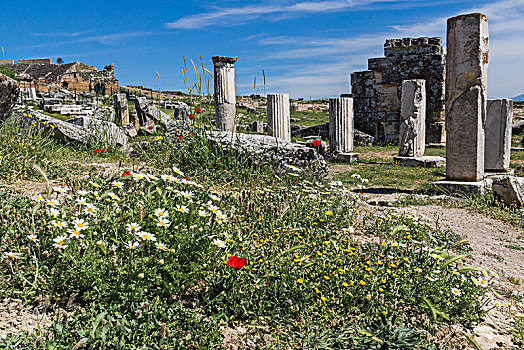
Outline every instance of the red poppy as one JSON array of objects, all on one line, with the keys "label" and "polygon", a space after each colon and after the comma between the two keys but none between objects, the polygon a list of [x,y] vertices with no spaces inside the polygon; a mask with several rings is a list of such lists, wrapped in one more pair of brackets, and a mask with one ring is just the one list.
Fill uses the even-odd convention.
[{"label": "red poppy", "polygon": [[195,111],[195,113],[199,114],[203,113],[203,110],[199,107],[197,107]]},{"label": "red poppy", "polygon": [[103,152],[105,150],[101,149],[100,148],[99,152]]},{"label": "red poppy", "polygon": [[181,134],[179,138],[182,139],[183,137]]},{"label": "red poppy", "polygon": [[321,141],[317,140],[313,140],[312,142],[313,146],[318,147],[321,145]]},{"label": "red poppy", "polygon": [[189,114],[188,117],[191,119],[194,117],[193,114]]},{"label": "red poppy", "polygon": [[131,171],[127,170],[122,173],[121,177],[127,177],[127,179],[125,180],[132,181],[132,175]]},{"label": "red poppy", "polygon": [[105,149],[108,151],[111,149],[109,148]]},{"label": "red poppy", "polygon": [[245,266],[247,262],[246,258],[240,258],[236,256],[230,256],[228,262],[228,266],[235,269],[235,270],[239,270],[244,266]]},{"label": "red poppy", "polygon": [[147,126],[147,130],[152,130],[153,128],[153,126]]},{"label": "red poppy", "polygon": [[98,153],[99,151],[100,150],[96,149],[95,148],[94,153]]}]

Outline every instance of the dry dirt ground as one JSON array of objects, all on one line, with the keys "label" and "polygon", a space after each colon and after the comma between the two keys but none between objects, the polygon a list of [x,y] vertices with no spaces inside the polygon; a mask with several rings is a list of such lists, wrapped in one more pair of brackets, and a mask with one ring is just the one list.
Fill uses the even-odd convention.
[{"label": "dry dirt ground", "polygon": [[[397,208],[392,208],[364,205],[363,211],[370,211],[376,213],[384,212],[388,210],[400,211],[423,216],[434,225],[438,224],[443,229],[449,228],[463,239],[467,239],[471,248],[468,264],[484,268],[496,273],[501,277],[492,281],[494,290],[500,295],[500,299],[505,306],[498,308],[490,307],[486,319],[471,332],[467,330],[461,330],[472,336],[482,350],[501,349],[518,349],[512,345],[510,331],[512,318],[515,313],[524,308],[524,252],[524,235],[522,231],[503,222],[466,209],[436,205],[416,206]],[[461,336],[458,332],[455,336]]]}]

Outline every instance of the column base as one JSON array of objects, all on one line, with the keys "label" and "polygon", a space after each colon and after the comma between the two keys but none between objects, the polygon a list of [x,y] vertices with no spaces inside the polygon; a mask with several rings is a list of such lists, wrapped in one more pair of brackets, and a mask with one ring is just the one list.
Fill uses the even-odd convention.
[{"label": "column base", "polygon": [[359,153],[336,153],[338,154],[334,154],[331,158],[334,162],[341,163],[351,164],[352,163],[358,162],[360,155]]},{"label": "column base", "polygon": [[453,196],[459,196],[479,194],[484,194],[486,190],[492,187],[493,179],[486,179],[484,180],[475,182],[459,181],[453,181],[445,180],[433,182],[432,184],[434,187],[434,191],[439,194],[443,194]]},{"label": "column base", "polygon": [[404,166],[413,167],[424,167],[428,168],[435,167],[445,166],[446,160],[444,157],[436,156],[409,157],[399,156],[394,156],[394,163]]}]

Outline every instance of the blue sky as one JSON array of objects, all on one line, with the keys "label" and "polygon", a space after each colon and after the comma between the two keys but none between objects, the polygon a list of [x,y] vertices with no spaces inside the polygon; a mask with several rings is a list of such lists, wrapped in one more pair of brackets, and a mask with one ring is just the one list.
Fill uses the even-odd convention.
[{"label": "blue sky", "polygon": [[3,16],[0,22],[0,44],[4,49],[4,59],[61,57],[67,62],[79,61],[102,68],[111,62],[115,62],[116,76],[123,85],[132,84],[158,88],[156,72],[161,76],[160,90],[185,90],[181,70],[183,63],[182,55],[197,62],[202,57],[205,67],[212,70],[211,55],[239,56],[236,66],[237,94],[253,94],[253,80],[257,76],[257,93],[263,93],[262,80],[262,68],[266,74],[265,92],[288,92],[293,97],[327,97],[349,92],[349,73],[366,69],[368,57],[382,57],[384,41],[389,38],[428,36],[440,36],[445,38],[447,18],[461,13],[482,12],[488,16],[491,36],[491,58],[488,81],[490,97],[513,97],[524,92],[524,0],[432,0],[377,1],[371,0],[276,0],[255,1],[241,0],[191,1],[143,0],[78,2],[74,1],[14,1],[0,0]]}]

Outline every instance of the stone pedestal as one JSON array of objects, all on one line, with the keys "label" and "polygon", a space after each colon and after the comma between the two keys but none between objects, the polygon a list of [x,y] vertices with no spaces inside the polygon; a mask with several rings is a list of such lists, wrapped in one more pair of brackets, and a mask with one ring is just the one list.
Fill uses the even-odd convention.
[{"label": "stone pedestal", "polygon": [[446,179],[452,181],[469,181],[473,182],[482,180],[484,176],[484,147],[485,137],[487,73],[489,50],[488,22],[486,15],[476,13],[449,18],[447,24],[447,47],[445,96],[447,148],[446,153],[447,168]]},{"label": "stone pedestal", "polygon": [[278,94],[267,94],[267,107],[268,129],[268,135],[276,137],[283,140],[290,141],[291,139],[290,112],[289,94],[280,93]]},{"label": "stone pedestal", "polygon": [[423,157],[425,149],[426,108],[426,81],[421,79],[405,80],[402,84],[401,109],[400,116],[399,139],[399,156],[404,157]]},{"label": "stone pedestal", "polygon": [[235,118],[236,114],[235,76],[234,64],[238,57],[228,57],[214,56],[212,58],[214,65],[214,85],[216,108],[216,123],[219,130],[224,131],[235,132],[236,130]]},{"label": "stone pedestal", "polygon": [[434,182],[433,184],[435,192],[439,194],[451,195],[458,196],[466,196],[478,194],[484,194],[486,190],[491,188],[493,183],[493,179],[487,179],[479,181],[446,181],[448,180]]},{"label": "stone pedestal", "polygon": [[349,164],[358,162],[360,155],[359,153],[336,153],[331,157],[332,161],[339,163],[344,163]]},{"label": "stone pedestal", "polygon": [[344,153],[351,153],[353,150],[353,136],[354,132],[353,121],[353,98],[340,97],[342,98],[333,98],[329,99],[329,146],[330,150],[333,154]]},{"label": "stone pedestal", "polygon": [[129,124],[130,123],[128,103],[127,99],[125,94],[115,94],[114,97],[114,107],[116,116],[116,120],[117,124],[124,126]]},{"label": "stone pedestal", "polygon": [[396,156],[394,159],[394,163],[404,166],[413,167],[420,167],[431,168],[438,167],[446,165],[446,159],[442,157],[438,156],[433,156],[413,157],[409,157]]},{"label": "stone pedestal", "polygon": [[506,172],[510,167],[511,138],[512,134],[513,101],[509,99],[498,99],[494,100],[488,100],[487,105],[487,112],[485,134],[485,150],[484,167],[486,172]]}]

